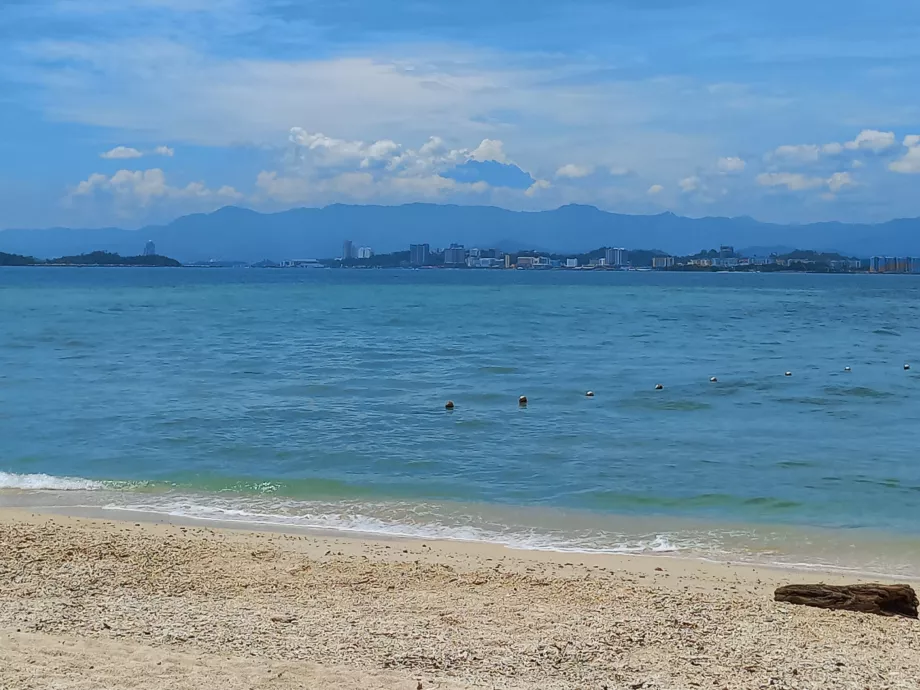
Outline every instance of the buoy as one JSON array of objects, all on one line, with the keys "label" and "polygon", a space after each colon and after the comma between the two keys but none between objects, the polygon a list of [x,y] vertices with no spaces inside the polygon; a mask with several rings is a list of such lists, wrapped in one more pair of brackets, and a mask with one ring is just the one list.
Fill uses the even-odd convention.
[{"label": "buoy", "polygon": [[714,376],[710,378],[710,382],[715,383],[718,381],[717,377],[714,377]]},{"label": "buoy", "polygon": [[905,364],[904,366],[904,370],[910,370],[910,364]]},{"label": "buoy", "polygon": [[589,390],[585,393],[586,397],[594,397],[594,392]]},{"label": "buoy", "polygon": [[791,371],[787,371],[786,374],[786,376],[792,376],[792,372]]},{"label": "buoy", "polygon": [[445,405],[445,409],[449,410],[453,410],[455,406],[453,401],[448,401]]},{"label": "buoy", "polygon": [[846,366],[845,368],[845,372],[849,372],[851,371],[851,367],[850,366]]},{"label": "buoy", "polygon": [[663,385],[661,384],[656,384],[655,389],[656,390],[663,390]]},{"label": "buoy", "polygon": [[527,397],[523,395],[519,397],[519,405],[522,406],[526,406],[528,402],[528,401]]}]

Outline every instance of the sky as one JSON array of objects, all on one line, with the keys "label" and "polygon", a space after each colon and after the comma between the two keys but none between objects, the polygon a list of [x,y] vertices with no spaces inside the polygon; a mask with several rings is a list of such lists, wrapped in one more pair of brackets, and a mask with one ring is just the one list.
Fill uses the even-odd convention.
[{"label": "sky", "polygon": [[874,222],[920,215],[920,4],[914,0],[792,2],[787,0],[358,0],[0,0],[0,227],[138,227],[232,204],[267,211],[335,203],[390,204],[417,202],[494,205],[532,211],[578,202],[621,213],[674,213],[690,216],[743,216],[788,224],[826,220]]}]

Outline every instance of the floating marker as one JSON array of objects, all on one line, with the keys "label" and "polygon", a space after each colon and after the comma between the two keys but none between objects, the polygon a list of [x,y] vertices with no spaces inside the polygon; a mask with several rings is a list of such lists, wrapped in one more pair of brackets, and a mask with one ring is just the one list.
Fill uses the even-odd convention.
[{"label": "floating marker", "polygon": [[656,384],[655,389],[656,390],[663,390],[663,385],[661,384]]},{"label": "floating marker", "polygon": [[594,397],[594,392],[589,390],[585,394],[586,397]]},{"label": "floating marker", "polygon": [[445,409],[448,410],[453,410],[455,406],[453,401],[448,401],[445,405]]},{"label": "floating marker", "polygon": [[519,405],[521,406],[525,406],[529,403],[527,397],[523,395],[519,397]]},{"label": "floating marker", "polygon": [[850,366],[846,366],[844,370],[846,371],[844,372],[849,372],[851,371],[851,367]]},{"label": "floating marker", "polygon": [[910,364],[905,364],[904,366],[904,370],[910,370]]},{"label": "floating marker", "polygon": [[792,376],[792,372],[790,371],[786,371],[785,374],[786,377],[790,377]]},{"label": "floating marker", "polygon": [[717,377],[714,377],[714,376],[710,378],[710,382],[715,383],[718,381]]}]

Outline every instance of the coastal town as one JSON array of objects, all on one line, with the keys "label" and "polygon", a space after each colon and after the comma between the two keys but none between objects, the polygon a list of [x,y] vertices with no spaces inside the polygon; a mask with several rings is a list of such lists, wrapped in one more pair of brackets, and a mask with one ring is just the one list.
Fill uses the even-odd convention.
[{"label": "coastal town", "polygon": [[345,240],[340,258],[321,260],[286,260],[277,265],[283,268],[333,267],[338,268],[426,268],[513,270],[604,270],[729,272],[738,271],[765,272],[788,271],[838,273],[879,273],[920,274],[920,257],[875,256],[863,258],[810,250],[795,250],[780,252],[736,251],[733,246],[725,245],[688,256],[674,256],[655,250],[629,250],[619,247],[605,247],[581,254],[564,254],[524,250],[508,252],[498,248],[468,248],[461,244],[452,244],[445,248],[433,248],[427,243],[411,244],[408,250],[377,255],[371,247],[355,245],[352,241]]}]

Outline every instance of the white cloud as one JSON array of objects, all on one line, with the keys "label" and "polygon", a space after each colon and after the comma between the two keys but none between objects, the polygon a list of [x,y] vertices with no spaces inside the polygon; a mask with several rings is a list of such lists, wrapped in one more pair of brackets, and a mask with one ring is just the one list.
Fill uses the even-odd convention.
[{"label": "white cloud", "polygon": [[137,149],[123,146],[118,146],[99,155],[104,159],[116,160],[127,159],[133,159],[142,157],[143,153]]},{"label": "white cloud", "polygon": [[110,195],[120,208],[133,207],[146,207],[154,202],[162,200],[184,200],[219,201],[224,203],[242,198],[241,194],[231,187],[224,186],[215,191],[208,188],[201,182],[193,182],[183,187],[169,186],[162,170],[155,168],[146,170],[120,170],[110,177],[97,173],[78,183],[71,191],[68,199],[72,201],[79,197],[88,197],[100,194]]},{"label": "white cloud", "polygon": [[889,164],[889,170],[902,174],[920,174],[920,135],[907,135],[903,141],[903,145],[908,149],[906,154],[901,158]]},{"label": "white cloud", "polygon": [[153,152],[156,155],[168,157],[174,157],[174,149],[164,145],[156,147]]},{"label": "white cloud", "polygon": [[688,193],[699,190],[702,185],[701,179],[697,176],[690,176],[679,181],[679,185],[683,193]]},{"label": "white cloud", "polygon": [[487,139],[483,139],[479,146],[469,154],[470,159],[477,161],[493,161],[501,163],[508,163],[509,161],[503,149],[503,142],[499,140]]},{"label": "white cloud", "polygon": [[575,164],[566,164],[558,169],[556,172],[556,177],[574,179],[583,178],[591,175],[594,169],[590,166],[579,165]]},{"label": "white cloud", "polygon": [[894,132],[883,132],[876,130],[863,130],[856,136],[854,140],[843,143],[833,142],[821,145],[811,144],[785,145],[779,147],[766,157],[769,159],[780,159],[791,162],[806,163],[817,162],[823,156],[835,157],[846,151],[864,151],[879,153],[887,150],[897,145]]},{"label": "white cloud", "polygon": [[849,172],[836,172],[828,178],[804,175],[800,173],[776,172],[769,172],[758,175],[756,180],[759,185],[767,187],[784,187],[790,191],[802,191],[826,187],[833,192],[837,192],[844,188],[856,184]]},{"label": "white cloud", "polygon": [[660,194],[664,191],[664,187],[659,184],[655,184],[648,188],[647,193],[648,195],[653,196]]},{"label": "white cloud", "polygon": [[256,178],[257,199],[268,200],[287,204],[298,203],[323,203],[333,200],[343,200],[360,202],[385,200],[400,201],[409,201],[421,198],[437,200],[446,194],[461,193],[476,195],[491,191],[489,185],[484,182],[462,183],[434,174],[407,177],[403,176],[376,177],[369,171],[344,172],[330,177],[315,179],[294,175],[282,175],[275,171],[261,171]]},{"label": "white cloud", "polygon": [[746,162],[742,159],[738,157],[722,157],[717,162],[717,167],[720,173],[725,174],[736,174],[744,171],[746,167]]},{"label": "white cloud", "polygon": [[875,130],[862,130],[854,140],[844,144],[844,148],[852,150],[867,150],[878,153],[896,146],[896,138],[894,132],[883,132]]},{"label": "white cloud", "polygon": [[525,192],[526,197],[533,197],[539,193],[540,191],[548,189],[552,187],[552,185],[549,181],[541,179],[537,179]]},{"label": "white cloud", "polygon": [[836,172],[827,181],[828,187],[832,193],[836,193],[845,187],[852,186],[856,183],[849,172]]}]

